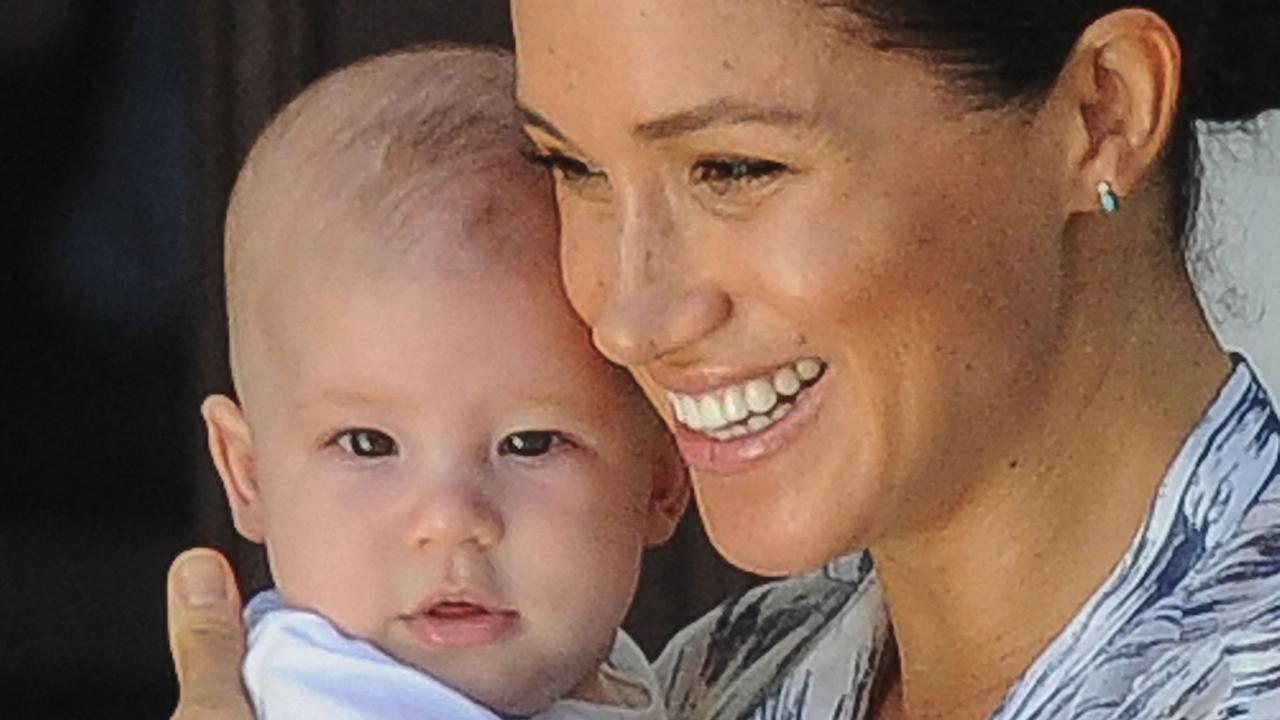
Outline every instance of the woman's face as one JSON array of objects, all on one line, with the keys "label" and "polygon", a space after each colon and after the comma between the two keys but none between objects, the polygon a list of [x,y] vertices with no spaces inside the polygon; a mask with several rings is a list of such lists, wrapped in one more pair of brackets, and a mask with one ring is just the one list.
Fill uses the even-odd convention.
[{"label": "woman's face", "polygon": [[927,531],[974,490],[970,479],[1018,459],[1006,448],[1038,406],[1036,389],[1048,369],[1063,322],[1062,209],[1068,174],[1049,111],[976,112],[920,59],[871,49],[841,13],[799,0],[515,0],[513,7],[518,49],[519,97],[529,116],[528,131],[555,170],[563,236],[563,266],[568,293],[606,355],[629,368],[678,434],[710,536],[722,554],[743,568],[774,574],[797,572],[886,538]]}]

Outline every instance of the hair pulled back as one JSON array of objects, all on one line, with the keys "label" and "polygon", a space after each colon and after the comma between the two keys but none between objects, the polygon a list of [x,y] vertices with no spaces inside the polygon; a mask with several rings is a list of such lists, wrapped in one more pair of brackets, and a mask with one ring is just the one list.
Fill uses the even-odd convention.
[{"label": "hair pulled back", "polygon": [[1280,0],[1015,0],[820,0],[824,6],[851,11],[871,24],[877,47],[919,53],[939,66],[940,72],[960,85],[982,107],[1034,103],[1048,95],[1082,32],[1098,18],[1127,7],[1143,7],[1163,17],[1179,40],[1183,56],[1182,99],[1166,165],[1183,198],[1175,207],[1180,227],[1188,227],[1199,192],[1195,121],[1246,123],[1268,109],[1280,108]]}]

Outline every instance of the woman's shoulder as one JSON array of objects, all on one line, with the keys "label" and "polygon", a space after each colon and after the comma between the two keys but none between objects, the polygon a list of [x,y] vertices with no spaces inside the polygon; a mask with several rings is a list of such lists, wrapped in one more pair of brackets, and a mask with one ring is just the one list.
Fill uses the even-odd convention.
[{"label": "woman's shoulder", "polygon": [[[883,598],[869,555],[861,553],[837,559],[822,569],[797,577],[768,583],[733,596],[677,634],[656,662],[657,672],[665,688],[671,718],[748,717],[772,703],[790,704],[820,702],[826,695],[846,695],[852,684],[850,660],[859,655],[859,637],[866,648],[865,654],[874,654],[879,648],[884,621]],[[832,666],[817,661],[835,633],[841,635],[839,672],[828,679],[813,673],[814,665]],[[778,717],[800,717],[792,712]]]},{"label": "woman's shoulder", "polygon": [[1007,699],[1004,717],[1023,717],[1032,711],[1059,717],[1172,717],[1280,717],[1280,573],[1280,420],[1270,396],[1247,363],[1239,358],[1237,368],[1175,459],[1141,534],[1114,575],[1091,599]]},{"label": "woman's shoulder", "polygon": [[[1280,484],[1272,482],[1249,514],[1247,522],[1200,568],[1189,576],[1183,591],[1140,612],[1096,662],[1096,681],[1105,683],[1107,677],[1122,677],[1124,665],[1138,663],[1142,668],[1126,691],[1119,715],[1174,717],[1280,717],[1280,607],[1275,600],[1280,597]],[[1157,708],[1167,713],[1157,716]]]}]

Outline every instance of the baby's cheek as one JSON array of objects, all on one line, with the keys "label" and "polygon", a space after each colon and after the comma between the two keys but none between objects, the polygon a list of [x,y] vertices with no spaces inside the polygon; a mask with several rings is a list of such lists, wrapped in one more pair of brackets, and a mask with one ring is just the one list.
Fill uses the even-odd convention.
[{"label": "baby's cheek", "polygon": [[555,663],[566,669],[597,663],[606,656],[631,604],[639,567],[619,544],[583,536],[580,543],[559,545],[528,565],[530,583],[536,586],[536,591],[522,596],[522,609],[544,656],[563,658]]},{"label": "baby's cheek", "polygon": [[319,512],[299,513],[275,527],[267,542],[273,579],[287,603],[322,613],[347,633],[368,637],[380,627],[381,607],[389,580],[387,558],[391,556],[381,544],[382,532],[376,527],[369,528],[355,516],[341,517]]},{"label": "baby's cheek", "polygon": [[593,612],[602,611],[607,615],[625,611],[638,574],[643,545],[644,515],[638,493],[622,491],[621,478],[592,474],[571,481],[576,490],[570,491],[566,484],[565,492],[547,500],[537,513],[524,517],[511,517],[511,531],[506,539],[510,551],[526,557],[524,565],[529,569],[528,581],[538,585],[553,603],[580,603]]},{"label": "baby's cheek", "polygon": [[590,548],[584,559],[585,571],[592,575],[585,584],[595,585],[594,591],[603,602],[606,597],[615,606],[611,613],[620,622],[631,602],[639,576],[646,526],[645,506],[631,497],[612,499],[608,507],[595,514],[595,523],[584,529],[589,536],[585,541]]}]

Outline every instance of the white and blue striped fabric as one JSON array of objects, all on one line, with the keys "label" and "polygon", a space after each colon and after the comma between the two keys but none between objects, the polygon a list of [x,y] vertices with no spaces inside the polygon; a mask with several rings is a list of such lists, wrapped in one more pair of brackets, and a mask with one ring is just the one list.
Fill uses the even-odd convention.
[{"label": "white and blue striped fabric", "polygon": [[[1237,356],[1235,369],[1171,465],[1143,527],[1119,566],[1007,694],[992,720],[1200,720],[1236,718],[1280,720],[1280,424],[1276,410],[1247,361]],[[658,661],[659,676],[666,679],[669,716],[689,720],[867,720],[871,686],[888,632],[882,591],[869,556],[860,554],[838,559],[820,572],[755,588],[727,602],[679,634]]]}]

